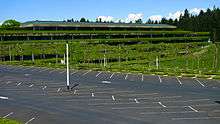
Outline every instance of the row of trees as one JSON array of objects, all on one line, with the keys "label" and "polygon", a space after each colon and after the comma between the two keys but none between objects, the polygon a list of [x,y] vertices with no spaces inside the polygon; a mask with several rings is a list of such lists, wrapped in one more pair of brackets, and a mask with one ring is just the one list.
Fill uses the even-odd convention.
[{"label": "row of trees", "polygon": [[14,29],[19,28],[20,24],[21,23],[15,20],[6,20],[6,22],[5,20],[1,26],[0,24],[0,29]]},{"label": "row of trees", "polygon": [[206,12],[205,13],[202,9],[198,15],[194,15],[190,14],[188,10],[186,9],[183,15],[180,16],[179,20],[175,20],[163,18],[160,23],[163,24],[169,24],[174,25],[181,29],[185,30],[198,31],[210,32],[214,29],[220,28],[220,9],[214,7],[213,10],[209,9],[208,8]]},{"label": "row of trees", "polygon": [[[216,29],[220,28],[220,9],[214,7],[213,10],[209,9],[208,8],[206,12],[205,13],[202,9],[198,15],[194,15],[190,14],[188,10],[186,9],[183,15],[180,15],[179,19],[174,19],[176,20],[163,18],[162,19],[161,21],[153,21],[149,19],[147,22],[144,23],[149,24],[167,24],[174,25],[181,29],[185,30],[196,31],[205,31],[210,32],[214,29]],[[18,28],[20,25],[20,23],[15,20],[7,20],[2,24],[1,28],[5,29]],[[69,19],[63,21],[67,22],[93,22],[83,17],[79,20]],[[101,19],[102,18],[97,18],[95,22],[104,23],[115,23],[112,21],[106,22]],[[142,24],[143,22],[140,18],[133,23]],[[122,23],[120,20],[119,23]],[[132,23],[131,21],[130,23]]]}]

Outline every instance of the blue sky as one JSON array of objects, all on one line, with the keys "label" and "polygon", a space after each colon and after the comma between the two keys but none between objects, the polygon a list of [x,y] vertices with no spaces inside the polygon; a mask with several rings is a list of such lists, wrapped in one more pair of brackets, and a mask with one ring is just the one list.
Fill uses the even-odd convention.
[{"label": "blue sky", "polygon": [[[115,19],[113,20],[120,19],[125,20],[128,18],[141,18],[145,20],[151,16],[155,16],[160,18],[162,16],[168,16],[170,12],[171,18],[176,12],[180,12],[186,8],[189,9],[201,9],[212,8],[215,4],[216,8],[220,6],[220,0],[1,0],[0,17],[0,22],[9,19],[15,19],[22,22],[32,20],[62,20],[70,18],[78,19],[84,17],[91,19],[95,19],[99,16],[104,16],[101,18]],[[131,15],[128,17],[129,13]]]}]

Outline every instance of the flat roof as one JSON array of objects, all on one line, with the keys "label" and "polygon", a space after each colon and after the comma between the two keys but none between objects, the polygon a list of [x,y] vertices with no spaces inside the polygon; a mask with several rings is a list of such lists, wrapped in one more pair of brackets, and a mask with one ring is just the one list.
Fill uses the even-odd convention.
[{"label": "flat roof", "polygon": [[29,22],[22,23],[21,26],[22,28],[31,27],[87,27],[96,28],[100,27],[105,28],[169,28],[174,29],[177,27],[175,26],[164,24],[144,24],[128,23],[104,23],[90,22],[73,22],[57,21],[27,21]]}]

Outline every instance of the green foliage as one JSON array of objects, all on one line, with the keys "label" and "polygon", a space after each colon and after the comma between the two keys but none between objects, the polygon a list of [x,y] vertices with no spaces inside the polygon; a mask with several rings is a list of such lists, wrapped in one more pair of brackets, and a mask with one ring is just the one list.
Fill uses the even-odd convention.
[{"label": "green foliage", "polygon": [[21,124],[21,123],[14,120],[6,119],[0,118],[0,124]]},{"label": "green foliage", "polygon": [[[216,73],[220,70],[219,66],[215,64],[216,61],[215,56],[216,52],[216,48],[215,44],[211,44],[206,42],[177,43],[165,43],[153,44],[149,43],[133,44],[126,44],[122,43],[113,45],[104,43],[96,42],[89,42],[83,41],[77,42],[69,42],[70,61],[70,65],[72,68],[83,69],[87,69],[121,71],[131,72],[152,73],[157,73],[175,75],[179,75],[183,73],[194,75],[199,73],[206,74],[206,72],[211,71],[210,73]],[[23,42],[25,43],[13,44],[0,44],[1,48],[0,55],[7,56],[9,55],[9,45],[12,56],[30,56],[33,52],[35,56],[43,54],[57,54],[60,56],[56,59],[55,57],[51,58],[35,58],[34,64],[30,59],[22,61],[16,60],[12,60],[11,64],[16,64],[31,65],[51,67],[56,67],[63,68],[65,65],[60,64],[60,60],[63,59],[63,55],[65,52],[65,42],[55,43],[31,43]],[[159,69],[157,69],[155,62],[156,57],[160,58],[159,59]],[[107,66],[105,67],[103,66],[104,58],[105,57],[107,61]]]},{"label": "green foliage", "polygon": [[86,19],[85,18],[81,18],[80,21],[81,22],[86,22]]},{"label": "green foliage", "polygon": [[3,29],[15,29],[19,27],[20,26],[20,22],[19,22],[15,20],[8,20],[4,21],[1,27]]}]

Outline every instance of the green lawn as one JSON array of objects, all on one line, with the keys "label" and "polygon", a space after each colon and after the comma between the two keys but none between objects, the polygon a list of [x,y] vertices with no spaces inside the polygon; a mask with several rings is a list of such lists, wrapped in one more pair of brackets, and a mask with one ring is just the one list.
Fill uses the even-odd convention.
[{"label": "green lawn", "polygon": [[6,119],[0,118],[0,124],[23,124],[19,122],[14,120],[8,119]]},{"label": "green lawn", "polygon": [[[105,70],[116,71],[121,71],[143,73],[150,73],[165,74],[176,75],[187,74],[192,76],[196,74],[205,75],[220,75],[219,50],[216,51],[216,48],[219,48],[220,44],[215,44],[204,42],[175,43],[162,43],[154,44],[150,43],[132,44],[111,44],[101,43],[79,42],[70,42],[69,45],[70,59],[70,68],[83,69]],[[21,65],[32,66],[37,66],[55,68],[65,68],[65,65],[60,64],[61,59],[64,59],[63,56],[65,52],[65,43],[58,44],[54,43],[21,43],[19,44],[0,44],[0,55],[12,56],[12,62],[4,61],[0,62],[0,63],[7,64]],[[25,57],[29,56],[29,60],[18,61],[20,60],[15,61],[15,56],[20,57]],[[41,56],[41,58],[35,58],[34,62],[31,61],[31,57],[32,53],[36,56]],[[56,59],[54,55],[52,58],[49,58],[45,55],[52,55],[56,54],[59,55]],[[159,61],[159,68],[156,67],[156,60],[157,56]],[[104,68],[104,58],[106,58],[107,63]]]}]

